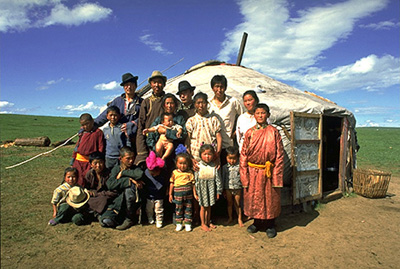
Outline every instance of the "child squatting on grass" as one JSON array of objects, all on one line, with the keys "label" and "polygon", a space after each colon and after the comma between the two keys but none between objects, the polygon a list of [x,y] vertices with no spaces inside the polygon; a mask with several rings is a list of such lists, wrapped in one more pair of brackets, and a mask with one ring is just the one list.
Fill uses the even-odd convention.
[{"label": "child squatting on grass", "polygon": [[117,192],[117,196],[108,206],[107,210],[101,215],[100,222],[103,227],[115,228],[119,230],[124,230],[129,228],[134,224],[137,217],[137,212],[140,208],[141,200],[141,191],[144,185],[143,179],[143,171],[138,167],[134,165],[135,154],[130,147],[123,147],[120,151],[120,165],[115,165],[112,170],[109,178],[106,183],[108,190]]},{"label": "child squatting on grass", "polygon": [[200,154],[201,160],[198,165],[199,166],[199,170],[195,172],[195,182],[196,190],[200,207],[200,212],[201,228],[205,231],[210,231],[217,227],[211,223],[211,208],[216,202],[219,198],[221,194],[222,190],[222,186],[219,174],[216,166],[214,162],[216,155],[215,148],[209,144],[205,144],[200,147]]},{"label": "child squatting on grass", "polygon": [[193,196],[198,199],[194,183],[195,183],[194,176],[191,170],[191,160],[190,156],[186,153],[179,153],[176,157],[176,165],[177,169],[174,170],[170,179],[169,202],[174,202],[176,206],[175,211],[176,231],[181,231],[183,227],[182,225],[184,221],[185,231],[190,232],[192,229],[191,225],[192,223],[192,204]]},{"label": "child squatting on grass", "polygon": [[75,225],[82,225],[90,221],[90,217],[87,202],[90,196],[87,190],[79,186],[75,186],[78,178],[78,173],[77,168],[69,167],[65,169],[63,182],[60,186],[55,189],[53,195],[52,199],[53,211],[53,218],[49,221],[48,225],[54,226],[60,223],[64,223],[72,221]]}]

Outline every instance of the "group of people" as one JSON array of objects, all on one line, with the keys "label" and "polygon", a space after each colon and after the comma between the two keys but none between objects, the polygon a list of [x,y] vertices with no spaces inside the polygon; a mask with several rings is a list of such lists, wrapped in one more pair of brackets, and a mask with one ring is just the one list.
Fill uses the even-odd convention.
[{"label": "group of people", "polygon": [[80,116],[81,131],[72,157],[71,166],[66,168],[62,184],[55,189],[52,200],[53,218],[49,221],[50,225],[71,221],[79,226],[97,218],[101,226],[125,230],[146,218],[148,223],[160,228],[164,225],[164,213],[169,208],[173,208],[176,231],[192,231],[192,221],[199,219],[202,231],[210,231],[216,228],[211,217],[212,208],[223,194],[227,202],[228,224],[233,222],[234,207],[239,227],[244,227],[244,217],[255,220],[247,229],[251,234],[264,229],[269,237],[276,236],[274,219],[280,215],[280,192],[283,185],[283,147],[280,135],[276,128],[268,124],[269,108],[266,104],[261,104],[256,93],[250,89],[243,94],[243,102],[246,113],[238,99],[225,94],[228,84],[225,76],[217,75],[212,78],[210,85],[215,96],[211,97],[202,92],[195,93],[195,88],[187,81],[180,81],[176,95],[163,92],[168,79],[159,71],[154,71],[148,80],[152,90],[152,95],[144,100],[136,94],[138,77],[128,73],[122,75],[121,85],[124,89],[124,93],[109,103],[107,109],[94,119],[87,112]]}]

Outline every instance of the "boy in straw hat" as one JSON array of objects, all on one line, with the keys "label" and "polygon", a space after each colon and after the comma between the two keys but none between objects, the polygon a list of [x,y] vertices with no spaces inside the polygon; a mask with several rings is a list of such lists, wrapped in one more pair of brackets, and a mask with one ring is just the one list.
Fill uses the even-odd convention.
[{"label": "boy in straw hat", "polygon": [[65,195],[65,200],[59,205],[56,217],[48,223],[53,226],[59,223],[66,223],[72,221],[74,224],[79,225],[87,224],[91,220],[91,216],[88,209],[87,203],[90,197],[89,192],[85,189],[79,186],[73,186],[68,192],[66,197]]},{"label": "boy in straw hat", "polygon": [[148,155],[149,151],[146,144],[146,138],[143,134],[143,129],[148,129],[157,117],[160,116],[163,111],[162,108],[162,98],[165,94],[164,89],[167,79],[160,71],[153,71],[152,75],[147,79],[152,89],[152,95],[144,100],[141,105],[138,122],[138,130],[136,140],[137,158],[136,156],[135,163],[137,165],[143,163]]}]

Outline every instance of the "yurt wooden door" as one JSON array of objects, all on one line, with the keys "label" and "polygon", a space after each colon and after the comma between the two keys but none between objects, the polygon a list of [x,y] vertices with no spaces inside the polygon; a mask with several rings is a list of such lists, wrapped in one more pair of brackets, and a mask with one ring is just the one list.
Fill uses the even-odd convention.
[{"label": "yurt wooden door", "polygon": [[321,145],[322,129],[322,119],[321,115],[317,114],[302,113],[296,112],[291,112],[291,127],[292,133],[291,137],[292,151],[293,181],[292,187],[293,195],[293,205],[312,200],[320,199],[322,196],[322,184],[321,161],[321,153],[322,149]]}]

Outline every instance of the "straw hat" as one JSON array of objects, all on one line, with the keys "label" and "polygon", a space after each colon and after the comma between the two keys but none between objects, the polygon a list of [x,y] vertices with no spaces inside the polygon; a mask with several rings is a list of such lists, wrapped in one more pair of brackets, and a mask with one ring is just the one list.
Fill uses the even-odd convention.
[{"label": "straw hat", "polygon": [[167,77],[163,75],[160,71],[157,70],[153,71],[151,76],[148,79],[149,84],[150,82],[153,78],[160,77],[162,80],[163,78],[164,84],[165,84],[167,80]]},{"label": "straw hat", "polygon": [[89,200],[90,196],[89,192],[81,187],[77,186],[73,186],[68,192],[68,195],[66,199],[66,201],[71,207],[75,208],[79,208],[86,204],[87,201]]}]

